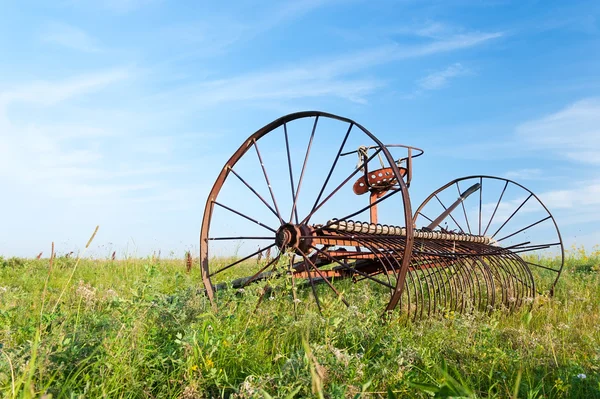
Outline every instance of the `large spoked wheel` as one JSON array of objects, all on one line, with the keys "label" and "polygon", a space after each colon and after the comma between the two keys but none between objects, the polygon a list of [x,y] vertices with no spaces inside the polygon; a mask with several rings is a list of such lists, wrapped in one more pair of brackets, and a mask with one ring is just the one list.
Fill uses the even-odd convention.
[{"label": "large spoked wheel", "polygon": [[[412,239],[412,214],[408,192],[398,161],[382,143],[365,128],[349,119],[320,112],[301,112],[279,118],[251,135],[232,156],[221,171],[209,195],[205,208],[200,237],[200,257],[203,282],[208,296],[216,309],[223,287],[233,287],[240,290],[255,282],[263,282],[265,288],[274,279],[285,279],[295,288],[280,295],[283,299],[298,303],[311,296],[320,311],[325,306],[357,306],[367,302],[366,298],[378,298],[369,304],[391,310],[399,300],[410,258]],[[352,220],[370,222],[373,217],[390,224],[407,227],[401,247],[394,247],[394,256],[389,256],[390,250],[370,241],[353,241],[352,248],[340,241],[326,241],[325,231],[335,223]],[[365,168],[390,184],[390,190],[374,199],[363,193]],[[379,268],[364,268],[365,259],[380,259]],[[360,253],[359,257],[343,256],[349,252]],[[270,295],[277,297],[278,293],[270,290]]]},{"label": "large spoked wheel", "polygon": [[[416,228],[431,228],[438,231],[450,231],[462,234],[488,237],[490,245],[487,249],[482,247],[481,252],[477,254],[478,266],[491,276],[495,270],[505,271],[505,275],[495,274],[498,284],[514,292],[519,285],[539,294],[547,293],[552,295],[564,264],[564,251],[562,239],[554,218],[547,208],[535,194],[523,186],[511,180],[490,176],[470,176],[453,180],[434,192],[419,206],[414,215],[414,220]],[[502,256],[502,262],[490,272],[489,267]],[[528,281],[535,283],[533,287]]]}]

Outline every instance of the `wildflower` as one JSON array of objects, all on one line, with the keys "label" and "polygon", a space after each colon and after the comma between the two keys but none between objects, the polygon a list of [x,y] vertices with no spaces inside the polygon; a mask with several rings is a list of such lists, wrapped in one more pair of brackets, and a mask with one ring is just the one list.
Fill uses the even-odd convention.
[{"label": "wildflower", "polygon": [[581,373],[577,375],[577,379],[578,378],[582,380],[587,378],[586,374]]},{"label": "wildflower", "polygon": [[299,303],[302,301],[298,298],[296,298],[295,300],[294,298],[294,303]]},{"label": "wildflower", "polygon": [[276,298],[274,296],[270,296],[268,299],[271,301],[272,301]]},{"label": "wildflower", "polygon": [[6,287],[0,286],[0,293],[3,293],[8,291],[8,288]]},{"label": "wildflower", "polygon": [[238,293],[243,294],[245,291],[245,289],[243,288],[239,288],[237,291]]},{"label": "wildflower", "polygon": [[91,286],[90,284],[85,284],[81,279],[78,286],[76,292],[88,305],[94,302],[96,295],[96,289]]}]

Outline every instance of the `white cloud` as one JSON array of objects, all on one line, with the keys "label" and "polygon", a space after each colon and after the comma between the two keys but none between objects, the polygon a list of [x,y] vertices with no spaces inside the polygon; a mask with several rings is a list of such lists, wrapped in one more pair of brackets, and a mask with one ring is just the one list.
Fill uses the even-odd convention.
[{"label": "white cloud", "polygon": [[48,24],[43,33],[42,40],[46,42],[85,52],[99,52],[100,49],[92,38],[83,30],[77,27],[63,23],[53,22]]},{"label": "white cloud", "polygon": [[[174,95],[180,98],[188,96],[202,105],[212,105],[235,101],[262,100],[279,100],[330,96],[343,98],[358,103],[366,102],[366,96],[383,86],[385,82],[372,78],[358,78],[353,76],[369,68],[398,61],[405,59],[423,57],[472,47],[502,36],[502,33],[478,33],[476,34],[464,34],[433,42],[415,46],[403,46],[395,45],[381,46],[332,58],[315,59],[308,63],[285,66],[258,72],[245,74],[233,77],[201,82],[195,86],[162,94],[170,97]],[[464,68],[454,65],[450,71],[446,73],[446,80],[463,72]]]},{"label": "white cloud", "polygon": [[0,118],[4,110],[2,108],[10,103],[17,102],[22,102],[47,106],[62,102],[74,97],[80,96],[103,88],[109,85],[125,80],[131,76],[131,71],[127,68],[120,68],[84,75],[57,82],[52,82],[40,81],[21,86],[17,88],[0,92]]},{"label": "white cloud", "polygon": [[422,89],[427,90],[435,90],[440,89],[447,86],[449,80],[456,77],[467,74],[469,71],[465,68],[459,63],[456,63],[452,65],[441,71],[434,72],[419,80],[418,84]]},{"label": "white cloud", "polygon": [[541,149],[553,151],[556,155],[577,162],[592,164],[600,164],[600,98],[591,98],[579,101],[559,111],[539,119],[527,122],[517,126],[516,135],[534,149]]},{"label": "white cloud", "polygon": [[544,178],[544,174],[542,170],[538,168],[527,168],[519,170],[511,171],[504,174],[505,178],[513,180],[536,180]]}]

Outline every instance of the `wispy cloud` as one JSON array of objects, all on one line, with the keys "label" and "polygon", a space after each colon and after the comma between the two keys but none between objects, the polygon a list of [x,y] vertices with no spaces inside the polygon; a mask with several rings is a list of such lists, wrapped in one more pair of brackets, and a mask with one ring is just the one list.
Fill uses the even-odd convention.
[{"label": "wispy cloud", "polygon": [[96,43],[85,31],[80,28],[64,23],[52,22],[47,25],[42,34],[42,40],[46,42],[80,51],[92,53],[102,51]]},{"label": "wispy cloud", "polygon": [[518,180],[536,180],[544,178],[544,174],[542,170],[538,168],[525,168],[523,169],[510,171],[504,174],[504,177],[508,179],[520,181]]},{"label": "wispy cloud", "polygon": [[164,169],[147,161],[153,157],[138,156],[134,164],[125,160],[114,164],[110,155],[114,148],[123,145],[131,145],[126,137],[120,136],[108,120],[105,125],[87,125],[83,122],[57,124],[36,122],[35,111],[31,113],[31,120],[26,122],[13,121],[10,114],[11,106],[18,103],[26,107],[36,106],[51,110],[95,92],[100,92],[130,78],[131,74],[129,68],[118,68],[75,77],[61,81],[44,81],[20,86],[0,93],[0,143],[0,180],[28,188],[37,193],[42,193],[49,198],[87,199],[101,201],[118,195],[135,196],[136,192],[156,189],[156,182],[147,179],[142,183],[133,182],[127,178],[143,175],[154,175],[172,170],[175,166]]},{"label": "wispy cloud", "polygon": [[[359,103],[367,102],[367,96],[385,85],[384,80],[361,76],[361,72],[371,68],[412,58],[424,57],[440,53],[455,51],[472,47],[502,36],[502,32],[489,33],[463,34],[441,40],[413,46],[387,45],[327,58],[317,58],[303,64],[285,65],[266,70],[202,82],[194,86],[162,94],[166,96],[191,97],[193,101],[202,105],[213,105],[236,101],[261,100],[279,100],[322,97],[336,97]],[[465,68],[458,64],[453,66],[435,81],[436,77],[431,77],[430,87],[436,84],[440,87],[450,78],[466,72]]]},{"label": "wispy cloud", "polygon": [[460,63],[456,63],[443,70],[434,72],[426,76],[418,81],[419,87],[424,90],[435,90],[440,89],[446,86],[450,79],[467,74],[470,71],[464,67]]},{"label": "wispy cloud", "polygon": [[78,96],[101,89],[107,86],[126,79],[131,76],[131,68],[118,68],[95,73],[83,75],[61,81],[55,82],[40,81],[27,84],[17,88],[0,92],[0,115],[2,112],[2,106],[10,102],[24,102],[49,106],[69,99]]},{"label": "wispy cloud", "polygon": [[551,151],[557,156],[563,157],[576,162],[592,164],[600,164],[600,98],[591,98],[579,101],[559,111],[541,118],[524,123],[517,127],[516,131],[517,137],[532,148]]}]

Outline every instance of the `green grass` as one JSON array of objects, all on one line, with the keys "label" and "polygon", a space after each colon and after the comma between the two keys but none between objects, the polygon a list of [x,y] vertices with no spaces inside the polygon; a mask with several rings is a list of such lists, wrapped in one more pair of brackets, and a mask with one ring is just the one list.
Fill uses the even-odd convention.
[{"label": "green grass", "polygon": [[308,397],[340,398],[371,397],[439,397],[600,398],[600,251],[570,250],[563,274],[553,298],[539,297],[532,307],[511,313],[496,311],[491,314],[448,314],[415,323],[406,322],[398,313],[390,322],[381,322],[381,296],[358,284],[352,292],[360,305],[347,311],[334,296],[325,300],[323,315],[316,312],[309,289],[299,290],[296,307],[284,280],[277,282],[282,287],[267,294],[257,308],[261,285],[247,288],[242,294],[234,290],[219,292],[220,311],[216,314],[200,290],[201,280],[197,266],[187,275],[184,260],[130,259],[116,261],[56,258],[50,271],[48,260],[0,259],[0,397],[111,398]]}]

